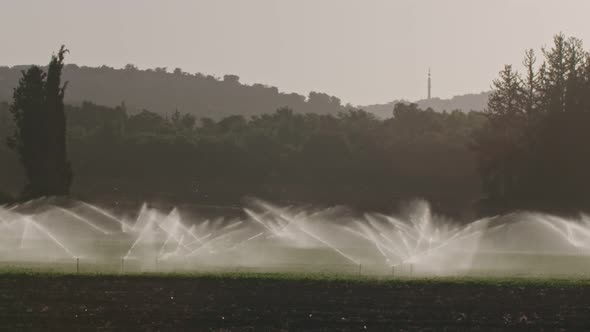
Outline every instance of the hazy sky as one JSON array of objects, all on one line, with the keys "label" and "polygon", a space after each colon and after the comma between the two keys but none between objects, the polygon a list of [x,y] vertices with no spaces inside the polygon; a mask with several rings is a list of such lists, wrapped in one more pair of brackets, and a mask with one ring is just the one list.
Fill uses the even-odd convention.
[{"label": "hazy sky", "polygon": [[131,62],[141,68],[161,66],[220,76],[230,73],[239,75],[244,83],[261,83],[277,86],[282,91],[306,93],[311,90],[327,92],[353,104],[380,103],[400,98],[419,99],[426,95],[426,75],[429,65],[433,73],[433,95],[443,97],[486,90],[504,63],[520,64],[525,49],[549,44],[553,35],[560,31],[583,39],[590,43],[590,1],[585,0],[349,0],[101,0],[0,0],[0,65],[48,63],[49,55],[64,42],[71,51],[66,62],[94,66],[105,64],[117,68]]}]

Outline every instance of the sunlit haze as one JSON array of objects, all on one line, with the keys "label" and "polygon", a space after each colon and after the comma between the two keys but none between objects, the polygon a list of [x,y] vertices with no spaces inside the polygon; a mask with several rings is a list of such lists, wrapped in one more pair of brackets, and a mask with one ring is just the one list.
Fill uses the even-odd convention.
[{"label": "sunlit haze", "polygon": [[396,1],[309,0],[287,1],[256,0],[242,1],[151,1],[89,1],[69,0],[37,1],[33,7],[30,1],[1,0],[3,14],[0,20],[0,42],[2,46],[1,65],[46,64],[49,54],[63,43],[72,51],[67,60],[80,65],[121,67],[131,62],[141,68],[166,67],[170,70],[179,67],[188,72],[200,72],[213,75],[238,74],[244,83],[260,83],[277,86],[280,90],[305,94],[311,90],[329,93],[355,105],[380,103],[402,98],[413,100],[424,98],[426,94],[426,74],[429,66],[433,69],[433,96],[442,97],[489,90],[490,82],[505,63],[520,64],[525,48],[537,48],[550,42],[553,35],[560,32],[586,40],[590,39],[590,31],[587,26],[588,1],[507,0],[491,1],[456,0]]}]

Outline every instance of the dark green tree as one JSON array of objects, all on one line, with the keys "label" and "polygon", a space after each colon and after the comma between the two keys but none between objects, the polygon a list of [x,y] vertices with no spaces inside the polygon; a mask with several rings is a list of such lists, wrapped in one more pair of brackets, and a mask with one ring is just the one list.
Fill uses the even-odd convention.
[{"label": "dark green tree", "polygon": [[568,211],[584,208],[590,201],[590,149],[586,143],[590,138],[590,62],[588,52],[584,50],[581,40],[558,34],[554,38],[552,47],[543,50],[544,61],[539,68],[535,68],[536,59],[532,51],[527,51],[524,62],[526,74],[524,78],[507,66],[500,74],[500,78],[494,81],[494,90],[490,96],[487,110],[488,124],[476,136],[479,165],[486,194],[492,205],[502,210],[520,208]]},{"label": "dark green tree", "polygon": [[196,123],[196,119],[194,115],[187,113],[182,116],[181,121],[183,128],[190,130],[194,129]]},{"label": "dark green tree", "polygon": [[530,49],[525,52],[525,58],[523,62],[525,70],[525,75],[521,83],[522,94],[521,96],[522,108],[527,118],[531,119],[535,118],[540,109],[540,93],[539,93],[541,81],[541,73],[545,70],[543,69],[537,72],[535,66],[537,60],[533,49]]},{"label": "dark green tree", "polygon": [[8,146],[18,154],[28,180],[23,193],[24,198],[31,198],[49,195],[68,195],[72,179],[72,172],[70,164],[67,160],[66,141],[66,126],[63,99],[66,85],[61,85],[61,73],[63,66],[64,56],[67,51],[62,45],[57,55],[53,55],[46,74],[41,68],[34,66],[23,72],[18,87],[14,90],[13,101],[10,108],[15,124],[15,129],[13,133],[7,140]]},{"label": "dark green tree", "polygon": [[51,195],[68,195],[73,175],[71,165],[67,158],[66,133],[66,120],[64,108],[64,96],[67,83],[61,84],[61,77],[64,64],[64,59],[65,53],[69,51],[63,45],[56,55],[52,56],[48,69],[45,91],[45,105],[47,114],[48,142],[48,159],[49,187],[46,194]]},{"label": "dark green tree", "polygon": [[486,128],[478,133],[476,146],[479,156],[479,166],[483,184],[489,200],[496,205],[504,205],[511,200],[514,192],[520,185],[519,171],[522,160],[524,147],[522,145],[525,132],[526,116],[526,105],[528,97],[527,87],[522,85],[522,80],[517,72],[513,71],[512,66],[508,65],[500,73],[500,77],[493,82],[493,91],[489,98],[486,114],[489,120]]}]

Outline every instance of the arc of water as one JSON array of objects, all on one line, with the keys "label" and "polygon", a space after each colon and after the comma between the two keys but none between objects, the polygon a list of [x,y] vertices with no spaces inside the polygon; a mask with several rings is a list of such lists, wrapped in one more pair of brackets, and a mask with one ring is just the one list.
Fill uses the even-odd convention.
[{"label": "arc of water", "polygon": [[112,214],[105,210],[83,201],[80,201],[81,204],[90,209],[98,213],[103,215],[112,220],[118,222],[121,226],[123,230],[127,229],[131,229],[132,227],[131,225],[118,218]]},{"label": "arc of water", "polygon": [[226,238],[232,235],[232,231],[213,238],[207,241],[200,246],[195,249],[186,256],[192,256],[196,255],[197,252],[202,249],[209,249],[210,254],[214,253],[214,250],[211,249],[211,244],[222,239]]},{"label": "arc of water", "polygon": [[3,226],[7,226],[11,224],[12,223],[7,220],[1,215],[0,216],[0,221],[2,222]]},{"label": "arc of water", "polygon": [[58,206],[52,206],[55,208],[59,211],[65,213],[82,222],[88,225],[93,229],[106,235],[111,233],[110,232],[96,225],[85,218],[73,212]]},{"label": "arc of water", "polygon": [[300,224],[300,219],[292,218],[282,213],[277,216],[285,222],[284,227],[283,227],[278,231],[284,231],[288,226],[293,225],[298,229],[302,231],[303,231],[302,227]]},{"label": "arc of water", "polygon": [[275,234],[275,231],[264,222],[261,219],[258,215],[249,209],[248,210],[247,208],[243,210],[256,222],[260,224],[269,231],[273,234]]},{"label": "arc of water", "polygon": [[194,224],[189,228],[186,227],[186,226],[181,223],[180,222],[179,226],[184,232],[188,234],[194,239],[191,243],[195,242],[199,242],[202,243],[201,239],[194,233],[195,226]]},{"label": "arc of water", "polygon": [[66,247],[58,240],[54,237],[52,233],[34,221],[35,220],[30,219],[30,223],[42,232],[47,236],[56,244],[61,248],[69,255],[70,255],[72,259],[77,257]]},{"label": "arc of water", "polygon": [[[383,257],[387,260],[389,259],[387,255],[383,254],[378,246],[378,245],[374,239],[374,237],[371,237],[366,234],[362,232],[360,232],[349,227],[344,227],[344,231],[345,230],[351,233],[364,239],[370,243],[376,246],[379,251]],[[408,256],[408,253],[401,252],[397,252],[393,251],[386,246],[382,246],[387,249],[388,249],[389,252],[398,257],[401,259],[404,257]],[[361,229],[363,229],[362,226]]]},{"label": "arc of water", "polygon": [[274,220],[277,225],[273,223],[268,223],[263,220],[263,216],[257,214],[251,210],[246,208],[245,211],[253,220],[261,224],[270,231],[272,235],[278,236],[289,227],[292,223],[296,223],[302,216],[306,216],[305,211],[300,211],[293,217],[287,215],[287,211],[292,207],[289,206],[281,209],[264,202],[258,201],[258,204],[266,210],[266,213],[269,213],[278,217],[278,219],[274,217]]},{"label": "arc of water", "polygon": [[406,247],[407,251],[411,251],[410,247],[407,241],[407,237],[408,238],[413,241],[417,241],[417,237],[414,233],[417,231],[412,227],[411,227],[400,221],[390,217],[385,218],[396,230],[398,234],[403,240]]},{"label": "arc of water", "polygon": [[383,233],[379,233],[379,235],[389,243],[392,248],[393,253],[397,255],[397,256],[401,258],[410,254],[406,252],[405,252],[391,239],[384,234]]},{"label": "arc of water", "polygon": [[179,253],[182,247],[182,242],[184,238],[184,235],[181,235],[180,241],[177,244],[174,251],[168,252],[166,253],[160,252],[158,256],[158,260],[163,260],[167,259],[172,256],[177,256],[181,255]]},{"label": "arc of water", "polygon": [[343,251],[332,245],[315,234],[308,231],[298,223],[291,223],[293,220],[281,212],[278,216],[287,222],[287,225],[292,224],[298,229],[308,236],[323,244],[334,251],[339,254],[343,257],[357,265],[360,263],[354,259],[343,252]]},{"label": "arc of water", "polygon": [[417,252],[418,252],[420,247],[426,236],[426,227],[427,219],[425,218],[419,218],[422,219],[418,222],[414,222],[414,229],[417,231],[418,235],[418,239],[415,243],[414,250],[412,251]]},{"label": "arc of water", "polygon": [[[370,236],[374,239],[374,243],[377,249],[385,259],[388,264],[392,261],[388,255],[386,254],[384,249],[382,249],[382,247],[378,240],[372,235]],[[385,246],[383,246],[383,248],[388,248]]]},{"label": "arc of water", "polygon": [[278,229],[277,233],[284,233],[286,232],[288,227],[292,225],[299,227],[298,223],[299,224],[301,220],[301,214],[297,214],[294,218],[290,218],[283,215],[278,216],[286,222]]},{"label": "arc of water", "polygon": [[20,204],[16,204],[6,209],[9,211],[12,211],[17,209],[21,207],[25,207],[29,205],[33,202],[37,200],[38,199],[34,199],[30,200]]},{"label": "arc of water", "polygon": [[457,233],[453,236],[435,247],[432,248],[423,252],[418,253],[409,258],[407,261],[413,261],[420,257],[425,257],[429,255],[433,252],[437,250],[441,249],[455,242],[460,241],[473,236],[482,234],[484,231],[488,232],[492,232],[500,229],[506,226],[506,224],[501,224],[488,229],[482,230],[477,230],[470,233],[464,234],[460,236],[456,236],[460,233]]},{"label": "arc of water", "polygon": [[220,229],[220,231],[222,231],[234,228],[242,224],[244,222],[242,221],[237,221],[232,223],[228,225],[227,225]]},{"label": "arc of water", "polygon": [[162,254],[170,240],[174,240],[177,244],[177,246],[181,246],[188,251],[192,250],[188,247],[180,243],[183,237],[182,233],[177,239],[176,230],[182,226],[182,224],[178,221],[176,221],[171,231],[167,230],[159,225],[157,226],[162,230],[168,235],[163,245],[161,246],[159,254],[160,255]]},{"label": "arc of water", "polygon": [[383,216],[385,219],[386,220],[395,227],[400,229],[408,233],[412,233],[414,232],[414,228],[410,226],[405,223],[398,220],[392,217],[388,216]]},{"label": "arc of water", "polygon": [[175,251],[175,255],[176,253],[177,255],[180,250],[182,248],[180,247],[185,248],[183,244],[185,236],[184,234],[182,235],[181,236],[180,241],[179,241]]},{"label": "arc of water", "polygon": [[200,238],[195,239],[197,240],[192,241],[185,245],[187,246],[187,247],[192,245],[197,242],[202,245],[206,243],[202,241],[212,236],[212,233],[208,233],[208,234]]},{"label": "arc of water", "polygon": [[29,223],[30,225],[31,220],[27,218],[26,220],[25,218],[25,222],[21,236],[20,248],[23,249],[24,247],[24,240],[28,232],[27,232],[29,228]]},{"label": "arc of water", "polygon": [[582,244],[581,244],[577,241],[571,238],[567,232],[565,232],[557,227],[552,223],[542,218],[539,221],[547,226],[558,234],[571,244],[575,246],[576,247],[586,247]]},{"label": "arc of water", "polygon": [[[414,223],[410,226],[400,221],[386,215],[386,220],[398,229],[396,229],[397,236],[400,238],[403,245],[405,249],[406,257],[414,256],[419,250],[425,235],[423,231],[424,227],[419,224]],[[408,239],[414,243],[414,246],[411,246]]]},{"label": "arc of water", "polygon": [[[154,218],[153,213],[149,213],[152,212],[148,208],[147,203],[144,202],[142,205],[134,223],[131,229],[133,232],[137,232],[138,230],[142,233],[144,229],[145,230],[145,226],[151,222]],[[147,219],[144,225],[143,229],[139,230],[140,226],[140,221],[144,220],[146,213],[147,215]]]},{"label": "arc of water", "polygon": [[265,233],[261,232],[244,240],[235,244],[234,246],[228,249],[229,250],[234,250],[242,246],[246,243],[255,239],[263,235]]},{"label": "arc of water", "polygon": [[166,233],[167,237],[166,241],[167,241],[172,238],[173,239],[176,241],[177,241],[176,237],[176,233],[178,228],[179,222],[177,221],[175,222],[174,222],[171,228],[172,229],[163,228],[161,224],[156,223],[156,227]]},{"label": "arc of water", "polygon": [[316,235],[312,233],[307,231],[300,226],[299,225],[299,229],[311,237],[322,243],[333,250],[338,253],[342,256],[356,265],[359,265],[360,263],[351,257],[347,255],[339,249],[334,246],[333,246],[326,241],[322,239]]},{"label": "arc of water", "polygon": [[124,259],[127,259],[129,256],[131,252],[138,244],[149,231],[152,226],[153,221],[151,220],[149,220],[146,224],[145,226],[140,233],[140,234],[129,249],[127,253],[124,257]]},{"label": "arc of water", "polygon": [[[383,248],[390,253],[400,261],[402,261],[408,257],[408,255],[405,255],[401,254],[400,256],[400,253],[391,247],[386,245],[383,245]],[[390,240],[385,237],[384,238],[388,240]],[[392,261],[391,259],[390,262]]]},{"label": "arc of water", "polygon": [[221,217],[217,218],[212,221],[212,225],[213,229],[219,229],[221,224],[222,224],[225,218],[224,217]]},{"label": "arc of water", "polygon": [[6,227],[11,227],[16,224],[20,222],[24,219],[25,219],[25,216],[19,215],[15,215],[15,218],[9,221],[6,221],[5,224]]},{"label": "arc of water", "polygon": [[[365,217],[372,229],[359,221],[355,221],[357,225],[366,235],[356,232],[356,234],[361,236],[375,245],[383,257],[388,256],[382,251],[385,250],[399,257],[404,261],[415,259],[420,256],[427,255],[434,251],[442,248],[456,241],[464,240],[466,237],[473,236],[483,231],[471,231],[471,228],[489,219],[483,219],[473,223],[462,229],[447,229],[446,233],[451,233],[452,235],[443,241],[443,243],[436,245],[434,241],[440,241],[440,229],[436,228],[434,232],[434,236],[425,234],[427,228],[423,217],[419,222],[415,220],[413,222],[414,227],[410,227],[390,217],[384,216],[387,221],[394,226],[399,237],[404,245],[405,252],[395,245],[396,242],[385,236],[385,229],[382,229],[381,224],[369,214],[365,214]],[[421,243],[427,240],[428,244],[427,250],[419,250]],[[407,235],[418,244],[412,248],[407,240]],[[389,245],[377,239],[373,233],[377,233],[390,244]],[[411,234],[416,231],[419,235],[415,237]]]},{"label": "arc of water", "polygon": [[392,260],[390,258],[383,250],[379,242],[374,235],[372,230],[366,225],[362,223],[358,222],[359,226],[366,236],[367,239],[376,247],[378,251],[388,263]]},{"label": "arc of water", "polygon": [[590,237],[590,229],[582,227],[582,226],[576,223],[566,221],[560,218],[553,217],[549,217],[556,222],[560,223],[566,227],[568,231],[568,235],[570,239],[575,242],[580,246],[586,248],[588,247],[588,244],[578,241],[574,240],[574,232],[575,230],[577,236],[579,234],[581,235],[587,239],[589,239]]},{"label": "arc of water", "polygon": [[169,242],[173,237],[173,231],[169,232],[164,229],[159,225],[157,226],[161,228],[160,229],[164,230],[164,232],[168,233],[168,235],[166,239],[160,249],[158,255],[158,257],[159,259],[162,255],[165,249],[165,248]]},{"label": "arc of water", "polygon": [[263,201],[257,200],[256,203],[260,206],[266,211],[272,212],[272,214],[279,215],[291,209],[292,208],[291,204],[280,208]]},{"label": "arc of water", "polygon": [[[365,217],[367,221],[372,228],[376,230],[376,233],[381,234],[381,236],[389,240],[388,238],[383,235],[383,234],[387,232],[388,230],[383,227],[381,223],[380,223],[374,218],[371,215],[365,214]],[[395,245],[394,245],[397,250],[398,248],[398,253],[394,254],[399,257],[405,255],[403,254],[408,255],[410,254],[408,245],[405,246],[405,252],[401,250]],[[371,230],[365,225],[363,223],[357,222],[357,223],[361,229],[365,229],[366,233],[370,232],[374,232]],[[394,242],[390,240],[391,244],[392,243]],[[407,242],[403,243],[407,244]],[[373,238],[375,238],[374,235]]]},{"label": "arc of water", "polygon": [[401,238],[403,244],[406,252],[409,255],[411,255],[411,251],[410,246],[407,240],[406,235],[409,233],[404,233],[400,230],[397,230],[397,235],[398,233],[399,238]]}]

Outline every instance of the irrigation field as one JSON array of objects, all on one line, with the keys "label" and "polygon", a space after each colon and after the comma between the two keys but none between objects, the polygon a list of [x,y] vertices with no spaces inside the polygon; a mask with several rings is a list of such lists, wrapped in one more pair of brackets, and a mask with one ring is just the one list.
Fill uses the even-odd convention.
[{"label": "irrigation field", "polygon": [[569,255],[514,253],[479,253],[474,257],[468,270],[456,270],[453,275],[448,273],[437,275],[420,264],[405,264],[390,266],[368,262],[355,264],[341,260],[335,260],[333,251],[326,249],[297,249],[276,247],[272,250],[279,259],[269,260],[267,255],[264,265],[248,264],[227,264],[227,260],[222,258],[218,265],[213,261],[205,264],[185,259],[174,259],[158,260],[156,256],[149,262],[127,257],[96,260],[92,258],[64,258],[41,261],[0,260],[0,273],[44,273],[112,275],[165,274],[244,273],[275,273],[299,275],[304,274],[318,274],[337,277],[371,277],[383,279],[410,278],[472,277],[481,278],[542,278],[581,279],[590,278],[590,257],[586,255]]},{"label": "irrigation field", "polygon": [[0,207],[0,269],[46,272],[118,273],[169,272],[181,273],[230,272],[328,273],[358,276],[479,276],[582,277],[590,274],[590,216],[569,219],[538,213],[518,213],[481,219],[465,224],[460,224],[432,214],[427,202],[418,202],[405,217],[374,213],[355,214],[344,208],[317,209],[298,207],[280,207],[258,200],[253,201],[239,218],[204,218],[196,212],[185,212],[175,208],[162,211],[143,204],[136,214],[117,216],[107,210],[81,201],[47,198],[14,206]]},{"label": "irrigation field", "polygon": [[46,274],[13,272],[0,274],[0,330],[7,331],[49,330],[54,331],[330,331],[417,331],[460,330],[489,331],[523,330],[527,331],[590,330],[590,306],[590,279],[496,279],[492,278],[380,279],[364,277],[287,274],[146,274],[138,275]]},{"label": "irrigation field", "polygon": [[354,331],[491,330],[573,330],[590,331],[590,216],[571,219],[537,213],[518,213],[481,219],[467,224],[458,224],[432,214],[427,203],[417,204],[406,217],[369,213],[358,215],[341,208],[315,209],[295,207],[277,207],[259,200],[244,209],[244,213],[239,219],[208,219],[176,209],[162,211],[143,205],[136,215],[117,216],[106,210],[80,201],[60,201],[51,198],[8,207],[0,207],[0,330],[13,331],[47,330],[68,331],[307,331],[346,330]]}]

